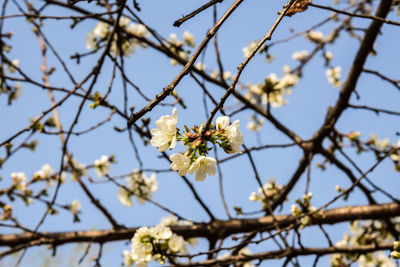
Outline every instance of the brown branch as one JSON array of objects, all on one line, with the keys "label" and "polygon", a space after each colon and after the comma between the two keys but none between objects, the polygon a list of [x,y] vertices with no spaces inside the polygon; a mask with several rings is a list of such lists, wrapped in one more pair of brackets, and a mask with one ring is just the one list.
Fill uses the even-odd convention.
[{"label": "brown branch", "polygon": [[[344,110],[348,107],[348,103],[351,95],[355,89],[359,78],[363,70],[363,67],[369,54],[373,50],[373,45],[383,24],[382,20],[373,20],[371,23],[366,32],[362,42],[358,50],[346,80],[340,92],[340,94],[334,107],[328,109],[325,120],[322,126],[314,136],[314,140],[319,140],[321,142],[329,133],[337,121]],[[385,18],[389,12],[391,7],[391,1],[382,0],[376,13],[377,17]]]},{"label": "brown branch", "polygon": [[271,39],[272,35],[289,9],[296,0],[291,0],[285,5],[284,9],[271,27],[267,33],[257,45],[247,58],[237,67],[238,70],[231,84],[224,95],[221,99],[217,106],[213,109],[205,125],[203,131],[203,135],[208,129],[211,124],[213,118],[216,114],[223,106],[225,102],[228,98],[234,91],[237,83],[241,74],[247,65],[261,47],[266,41]]},{"label": "brown branch", "polygon": [[[310,3],[309,6],[310,6],[321,9],[328,10],[338,13],[350,16],[352,17],[356,17],[370,19],[380,22],[386,23],[388,24],[400,26],[400,22],[390,20],[380,17],[381,16],[367,15],[354,13],[343,11],[345,10],[336,9],[328,6],[324,6],[313,3]],[[386,1],[390,4],[391,1]]]},{"label": "brown branch", "polygon": [[390,83],[396,87],[396,88],[400,90],[400,84],[399,86],[400,80],[397,80],[391,79],[381,74],[380,72],[364,68],[363,71],[367,73],[376,75],[377,76],[383,80],[384,80]]},{"label": "brown branch", "polygon": [[[0,235],[0,246],[4,246],[13,247],[22,244],[27,244],[31,246],[50,244],[55,246],[68,243],[86,242],[101,243],[124,240],[129,240],[138,228],[138,226],[133,228],[102,230],[75,231],[67,232],[51,232],[12,234]],[[273,230],[275,227],[272,216],[265,216],[260,218],[246,219],[218,220],[214,221],[209,224],[200,223],[189,226],[173,226],[171,227],[174,232],[186,238],[199,237],[216,237],[223,238],[232,234],[248,232],[261,229],[264,231]],[[312,225],[334,224],[345,221],[388,218],[400,216],[400,203],[387,203],[387,204],[356,206],[350,206],[327,210],[322,212],[320,216],[313,216]],[[275,215],[276,223],[282,228],[296,224],[297,218],[291,215]]]},{"label": "brown branch", "polygon": [[370,107],[365,105],[357,105],[349,104],[349,107],[355,109],[362,109],[374,112],[375,113],[378,115],[380,114],[378,113],[383,113],[391,115],[400,115],[400,112],[393,111],[385,109],[379,108]]},{"label": "brown branch", "polygon": [[234,11],[244,0],[236,0],[232,5],[221,18],[208,32],[206,36],[193,55],[185,65],[181,71],[170,84],[166,87],[150,102],[143,108],[139,111],[133,114],[127,123],[128,127],[129,127],[133,124],[140,118],[150,111],[170,94],[178,84],[184,76],[186,76],[189,72],[190,68],[194,63],[198,57],[221,26]]},{"label": "brown branch", "polygon": [[221,3],[225,0],[212,0],[210,1],[199,8],[195,10],[189,14],[180,19],[176,20],[173,24],[173,26],[178,27],[183,23],[188,20],[192,18],[203,11],[217,3]]},{"label": "brown branch", "polygon": [[393,243],[384,243],[386,244],[368,245],[349,247],[338,247],[334,246],[325,248],[311,248],[307,247],[297,248],[291,248],[260,253],[249,255],[244,255],[230,256],[223,259],[212,259],[199,262],[194,262],[186,264],[180,264],[176,266],[183,266],[187,267],[192,266],[227,266],[227,265],[239,262],[247,262],[253,260],[279,259],[287,257],[292,258],[298,256],[313,255],[320,256],[338,253],[351,254],[363,254],[380,250],[389,250],[393,249]]}]

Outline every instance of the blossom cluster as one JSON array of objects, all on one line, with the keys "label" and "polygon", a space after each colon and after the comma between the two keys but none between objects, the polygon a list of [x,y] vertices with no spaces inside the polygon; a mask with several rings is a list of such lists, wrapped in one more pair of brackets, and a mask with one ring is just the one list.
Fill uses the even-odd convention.
[{"label": "blossom cluster", "polygon": [[[36,171],[33,176],[29,181],[26,175],[24,172],[12,172],[10,176],[12,180],[12,186],[9,190],[16,190],[20,191],[23,195],[23,199],[26,205],[33,203],[33,197],[32,199],[33,191],[29,187],[31,184],[39,182],[46,182],[46,186],[49,187],[53,186],[54,182],[58,180],[59,175],[55,173],[53,169],[50,165],[46,163],[42,166],[40,170]],[[60,182],[64,182],[66,177],[66,172],[61,172]],[[35,196],[46,195],[46,188],[44,188]]]},{"label": "blossom cluster", "polygon": [[297,216],[301,216],[300,221],[300,228],[304,228],[312,223],[312,217],[317,216],[319,215],[317,214],[308,215],[310,214],[308,213],[312,213],[316,211],[316,207],[312,206],[311,203],[312,193],[310,192],[307,194],[303,195],[303,197],[301,200],[300,198],[296,200],[296,204],[291,205],[291,211],[292,215]]},{"label": "blossom cluster", "polygon": [[340,81],[341,75],[341,67],[339,66],[335,66],[337,67],[333,67],[326,70],[326,76],[329,83],[333,85],[331,86],[338,87],[342,84],[342,83],[341,79]]},{"label": "blossom cluster", "polygon": [[73,181],[77,181],[78,180],[83,176],[87,174],[88,170],[86,165],[79,162],[73,157],[71,156],[67,156],[67,154],[64,158],[65,162],[66,160],[67,171],[68,169],[71,173],[71,178]]},{"label": "blossom cluster", "polygon": [[[116,33],[112,36],[112,40],[110,50],[113,54],[117,55],[121,54],[120,50],[124,56],[129,57],[135,51],[136,47],[140,46],[144,48],[148,45],[138,39],[132,37],[132,35],[139,37],[148,37],[149,33],[147,29],[144,25],[131,22],[129,18],[121,17],[119,21],[119,27],[123,30],[118,33]],[[86,48],[90,50],[96,50],[106,43],[112,32],[110,25],[104,22],[100,22],[96,24],[94,29],[87,34],[86,39]]]},{"label": "blossom cluster", "polygon": [[248,121],[247,128],[251,131],[260,131],[262,126],[264,125],[264,119],[256,116],[255,115],[251,115],[249,118],[249,123]]},{"label": "blossom cluster", "polygon": [[[8,94],[8,105],[12,104],[12,100],[13,101],[19,98],[22,93],[22,86],[20,82],[16,82],[15,84],[11,84],[10,85],[9,80],[3,80],[4,75],[8,72],[11,74],[15,73],[19,67],[19,61],[20,60],[16,59],[9,62],[2,63],[5,65],[0,65],[0,94],[5,93],[3,94]],[[10,33],[9,35],[5,34],[1,36],[6,37],[10,38],[14,34]],[[11,49],[11,47],[3,44],[4,48],[10,47],[9,49]]]},{"label": "blossom cluster", "polygon": [[96,174],[99,177],[101,177],[109,174],[111,166],[111,163],[115,163],[116,162],[114,154],[109,157],[106,155],[102,155],[100,159],[96,159],[94,162],[94,166]]},{"label": "blossom cluster", "polygon": [[303,50],[301,51],[297,51],[292,54],[292,59],[300,61],[304,61],[309,55],[309,52],[307,50]]},{"label": "blossom cluster", "polygon": [[120,188],[118,193],[118,197],[121,203],[126,206],[132,206],[132,202],[131,197],[134,196],[140,204],[144,204],[147,199],[151,199],[153,193],[158,190],[158,182],[154,173],[149,177],[146,176],[144,172],[134,171],[131,174],[125,177],[126,182],[125,186]]},{"label": "blossom cluster", "polygon": [[283,77],[279,78],[275,73],[271,73],[268,77],[265,78],[263,84],[259,83],[258,85],[250,84],[247,86],[248,90],[244,95],[247,100],[254,104],[259,105],[265,105],[270,103],[272,107],[277,108],[287,104],[288,102],[285,96],[291,94],[291,88],[295,86],[299,81],[299,76],[291,72],[290,66],[285,65],[283,68],[284,73]]},{"label": "blossom cluster", "polygon": [[323,33],[320,31],[308,31],[306,35],[306,38],[310,41],[316,43],[323,43],[325,41],[325,37]]},{"label": "blossom cluster", "polygon": [[268,206],[269,206],[273,203],[272,202],[279,198],[279,196],[282,190],[283,190],[283,186],[276,183],[274,178],[272,178],[262,187],[264,188],[258,188],[257,193],[256,192],[252,192],[249,197],[249,200],[255,202],[257,201],[262,203],[263,205],[263,210],[267,210]]},{"label": "blossom cluster", "polygon": [[183,254],[187,253],[187,243],[182,236],[173,233],[169,227],[161,224],[151,227],[142,227],[137,230],[131,240],[131,251],[125,250],[123,253],[124,261],[124,265],[129,266],[135,263],[137,267],[147,267],[148,263],[152,261],[158,261],[163,265],[167,259],[174,259],[179,254]]},{"label": "blossom cluster", "polygon": [[203,125],[199,126],[194,126],[190,129],[186,126],[182,134],[176,126],[178,121],[178,114],[176,109],[174,108],[171,115],[162,116],[156,123],[157,128],[151,130],[152,137],[150,143],[160,151],[164,151],[175,148],[177,141],[181,141],[187,148],[186,153],[175,153],[170,156],[171,164],[171,169],[178,172],[178,174],[182,176],[188,173],[192,174],[196,172],[196,181],[203,181],[207,174],[212,176],[216,174],[216,159],[207,156],[211,148],[207,147],[208,142],[219,145],[227,154],[236,153],[243,153],[240,147],[243,143],[243,136],[239,129],[241,121],[237,120],[230,125],[230,118],[226,116],[218,117],[216,121],[216,126],[212,126],[204,132]]},{"label": "blossom cluster", "polygon": [[400,171],[400,138],[395,144],[391,144],[389,138],[380,139],[378,135],[374,134],[370,135],[370,136],[364,143],[361,139],[361,133],[358,131],[352,131],[345,136],[350,141],[351,145],[357,148],[357,153],[359,153],[370,150],[374,153],[377,159],[390,153],[390,158],[393,162],[395,171]]},{"label": "blossom cluster", "polygon": [[[358,221],[353,221],[350,226],[350,232],[344,235],[343,239],[334,244],[338,247],[356,246],[365,245],[370,245],[387,241],[392,240],[392,236],[387,232],[381,222],[377,221],[368,221],[362,224]],[[393,267],[397,266],[384,252],[372,252],[370,253],[366,253],[361,255],[356,253],[350,254],[348,253],[344,254],[340,253],[334,254],[330,257],[331,266],[334,267],[346,266],[353,262],[358,261],[359,266],[388,267]]]},{"label": "blossom cluster", "polygon": [[[189,48],[194,48],[196,45],[194,37],[190,32],[186,31],[183,34],[183,41],[180,41],[175,33],[171,33],[168,38],[164,43],[164,44],[169,50],[171,52],[178,57],[182,59],[187,60],[189,56],[190,52]],[[170,63],[173,67],[179,63],[176,59],[171,59]],[[206,66],[199,65],[200,69]]]},{"label": "blossom cluster", "polygon": [[[181,221],[179,221],[177,217],[171,214],[167,217],[165,217],[161,218],[159,225],[165,226],[167,227],[177,225],[184,225],[188,226],[189,225],[193,225],[193,223],[192,222],[187,220]],[[189,244],[193,247],[197,245],[198,241],[197,238],[190,238],[186,240],[188,244]]]},{"label": "blossom cluster", "polygon": [[0,209],[1,207],[0,214],[0,220],[2,221],[7,220],[11,218],[12,218],[12,213],[13,209],[11,205],[10,204],[6,204],[2,202],[0,202]]},{"label": "blossom cluster", "polygon": [[253,41],[249,43],[248,46],[243,48],[242,50],[244,58],[248,58],[251,54],[256,48],[258,43],[257,41]]},{"label": "blossom cluster", "polygon": [[72,203],[68,206],[69,208],[69,210],[73,216],[73,222],[80,222],[80,220],[78,216],[79,213],[81,213],[81,209],[82,205],[80,201],[76,199],[71,202]]}]

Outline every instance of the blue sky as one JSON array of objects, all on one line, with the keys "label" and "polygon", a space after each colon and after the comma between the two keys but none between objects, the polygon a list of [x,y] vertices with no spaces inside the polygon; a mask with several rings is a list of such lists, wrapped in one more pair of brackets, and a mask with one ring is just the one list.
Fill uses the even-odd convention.
[{"label": "blue sky", "polygon": [[[305,139],[310,138],[323,121],[327,107],[334,104],[338,96],[339,88],[333,88],[326,79],[323,58],[320,51],[309,65],[306,66],[301,80],[288,97],[289,105],[273,110],[273,114],[288,127]],[[283,1],[245,1],[227,21],[218,34],[224,68],[234,73],[243,60],[242,48],[253,40],[260,40],[276,19]],[[112,165],[111,175],[125,174],[139,167],[126,133],[118,133],[113,130],[113,126],[124,127],[126,121],[115,115],[111,122],[88,134],[71,138],[69,149],[79,161],[88,165],[104,154],[115,154],[118,164]],[[177,28],[172,26],[174,20],[200,6],[200,1],[140,1],[142,10],[138,15],[165,38],[171,33],[176,33],[181,40],[184,30],[194,34],[198,45],[209,28],[213,26],[211,8]],[[169,84],[182,68],[181,66],[170,67],[169,59],[158,52],[149,49],[138,49],[126,62],[128,76],[151,98]],[[43,31],[70,67],[77,80],[83,78],[90,70],[99,54],[83,59],[79,65],[68,58],[76,52],[87,52],[85,47],[86,34],[95,27],[96,21],[88,20],[71,30],[68,23],[53,20],[45,21]],[[37,116],[51,105],[45,90],[24,83],[22,96],[9,107],[5,96],[0,97],[0,125],[4,125],[0,131],[0,140],[3,140],[27,125],[30,117]],[[62,212],[60,215],[50,216],[40,229],[48,231],[78,230],[77,229],[104,229],[111,226],[84,195],[78,184],[70,180],[61,189],[56,202],[63,204],[70,203],[73,199],[81,199],[83,212],[79,224],[73,224],[71,213]],[[230,210],[233,213],[233,206],[240,206],[247,212],[259,209],[260,205],[248,201],[250,193],[257,190],[258,186],[253,176],[248,158],[244,155],[222,165],[224,188]],[[37,135],[39,145],[35,153],[22,149],[1,168],[2,186],[10,183],[10,172],[24,171],[28,177],[47,162],[56,169],[61,164],[60,144],[58,137]],[[208,218],[176,172],[158,173],[159,190],[154,194],[154,199],[184,216],[184,217],[200,223]],[[133,207],[123,207],[117,199],[117,188],[108,183],[97,183],[90,186],[94,193],[118,220],[127,226],[155,225],[167,214],[150,204],[141,205],[135,202]],[[282,66],[288,64],[293,68],[297,66],[297,62],[291,59],[292,52],[305,49],[311,51],[314,45],[303,37],[272,47],[270,51],[276,58],[272,63],[265,62],[264,55],[258,55],[250,63],[241,76],[241,84],[262,82],[271,73],[282,75]],[[40,82],[41,74],[38,68],[41,63],[37,41],[31,31],[32,26],[27,24],[23,17],[5,20],[4,31],[10,30],[15,33],[11,41],[13,48],[9,57],[19,59],[21,68]],[[347,110],[337,124],[337,129],[343,133],[360,130],[365,141],[371,133],[390,138],[392,144],[399,139],[394,133],[399,130],[399,118],[382,114],[378,116],[370,111]],[[298,148],[272,149],[253,153],[263,182],[274,176],[279,184],[285,184],[290,178],[302,155]],[[354,95],[350,102],[398,111],[400,98],[396,88],[369,74],[363,74],[357,85],[357,92],[362,96],[358,101]],[[398,49],[400,34],[395,26],[383,25],[382,35],[376,43],[377,57],[369,57],[365,67],[378,70],[390,77],[398,78],[398,63],[400,58]],[[206,121],[202,90],[187,75],[175,89],[189,107],[187,109],[178,106],[179,126],[181,128]],[[326,171],[312,167],[312,182],[309,190],[314,194],[312,202],[316,207],[323,205],[335,195],[334,185],[349,186],[348,180],[341,171],[330,165]],[[292,17],[285,17],[272,38],[272,42],[292,35],[290,29],[305,30],[330,15],[330,12],[311,7],[305,12]],[[333,65],[342,67],[342,78],[345,79],[360,41],[348,37],[345,33],[332,45],[326,47],[333,52]],[[204,183],[194,182],[194,176],[188,176],[218,219],[227,219],[219,195],[218,176],[208,177]],[[388,159],[374,171],[370,178],[396,196],[400,187],[399,174],[393,171],[393,164]],[[156,147],[145,146],[136,134],[134,138],[144,162],[144,168],[169,169],[169,162],[159,158]],[[37,202],[28,208],[19,202],[14,204],[15,214],[29,227],[35,226],[46,207]],[[94,110],[89,108],[87,102],[76,130],[83,130],[108,117],[109,110],[100,107]],[[56,259],[48,265],[67,266],[76,263],[76,258],[83,254],[75,245],[60,246]],[[125,242],[111,243],[105,246],[102,262],[104,266],[115,266],[121,261],[120,254],[124,248],[130,248]],[[291,142],[267,121],[258,137],[264,145]],[[49,51],[49,65],[54,65],[57,70],[51,78],[51,85],[72,88],[71,84],[60,65]],[[33,249],[25,257],[22,265],[40,266],[52,254],[44,248]],[[246,129],[249,115],[253,113],[245,112],[236,115],[231,120],[240,119],[246,147],[258,145],[256,134]],[[69,126],[74,116],[74,112],[81,99],[73,98],[59,109],[64,126]],[[108,60],[102,70],[94,90],[105,92],[111,76],[112,66]],[[304,176],[289,196],[289,201],[284,206],[282,213],[289,213],[291,204],[303,194],[306,180]],[[321,241],[321,232],[306,229],[304,244],[310,246],[327,245]],[[123,102],[121,80],[118,77],[108,101],[121,107]],[[155,128],[155,122],[160,116],[170,114],[173,107],[156,107],[149,115],[151,119],[150,128]],[[346,203],[341,200],[332,206],[367,204],[366,198],[356,191]],[[204,61],[209,70],[217,67],[211,42],[204,55]],[[340,240],[348,225],[342,224],[327,229],[335,241]],[[373,155],[363,155],[355,158],[365,172],[374,163]],[[139,109],[146,104],[133,90],[129,93],[129,105],[135,105]],[[225,92],[219,88],[209,84],[209,89],[217,100]],[[233,1],[226,1],[218,5],[219,17]],[[232,96],[226,105],[231,112],[239,106]],[[318,29],[328,34],[336,24],[328,23]],[[66,15],[65,9],[48,9],[48,14]],[[361,28],[368,25],[369,20],[354,19],[354,23]],[[8,14],[17,13],[14,4],[9,4]],[[277,261],[263,263],[262,266],[280,266]],[[379,193],[374,195],[378,201],[389,202]],[[322,160],[320,156],[314,157],[313,166]],[[102,182],[93,172],[88,173],[96,181]],[[206,242],[200,242],[198,249],[206,249]],[[303,264],[306,266],[313,258],[305,257]],[[220,158],[227,157],[221,149],[218,152]],[[75,258],[75,263],[68,263],[65,259]],[[168,97],[165,102],[173,103],[175,99]],[[392,13],[389,18],[394,20],[399,19]],[[328,257],[323,258],[321,265],[327,263]],[[96,255],[97,245],[90,252]],[[254,252],[263,248],[251,247]],[[349,148],[347,151],[354,156],[354,151]],[[13,262],[16,258],[10,257],[8,261]],[[208,101],[208,107],[212,109],[212,103]],[[57,100],[62,94],[56,93]]]}]

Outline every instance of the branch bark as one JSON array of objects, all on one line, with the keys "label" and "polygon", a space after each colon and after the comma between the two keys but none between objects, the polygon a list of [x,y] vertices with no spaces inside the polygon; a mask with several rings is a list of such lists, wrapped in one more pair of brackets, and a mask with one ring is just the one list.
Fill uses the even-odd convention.
[{"label": "branch bark", "polygon": [[[223,238],[233,234],[253,231],[255,230],[266,231],[275,229],[275,224],[282,228],[296,225],[298,218],[291,215],[274,215],[276,223],[271,215],[258,218],[248,219],[216,220],[209,224],[199,223],[189,226],[171,226],[172,231],[186,238],[199,237],[212,237]],[[69,243],[85,242],[102,243],[114,241],[129,240],[134,234],[138,227],[123,229],[97,230],[60,232],[52,232],[36,234],[30,233],[0,235],[0,247],[12,247],[27,243],[27,246],[34,246],[50,244],[54,246]],[[400,203],[386,203],[388,204],[357,206],[350,206],[327,210],[322,212],[320,216],[315,216],[312,221],[312,225],[335,224],[341,222],[357,220],[389,218],[400,216]]]}]

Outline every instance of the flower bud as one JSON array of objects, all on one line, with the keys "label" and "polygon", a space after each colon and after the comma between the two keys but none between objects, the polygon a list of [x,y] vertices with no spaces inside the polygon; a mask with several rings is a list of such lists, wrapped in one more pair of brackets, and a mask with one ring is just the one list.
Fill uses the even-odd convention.
[{"label": "flower bud", "polygon": [[394,250],[400,252],[400,241],[395,241],[393,244],[393,246]]},{"label": "flower bud", "polygon": [[392,251],[391,253],[391,257],[394,259],[400,259],[400,252],[396,251]]}]

